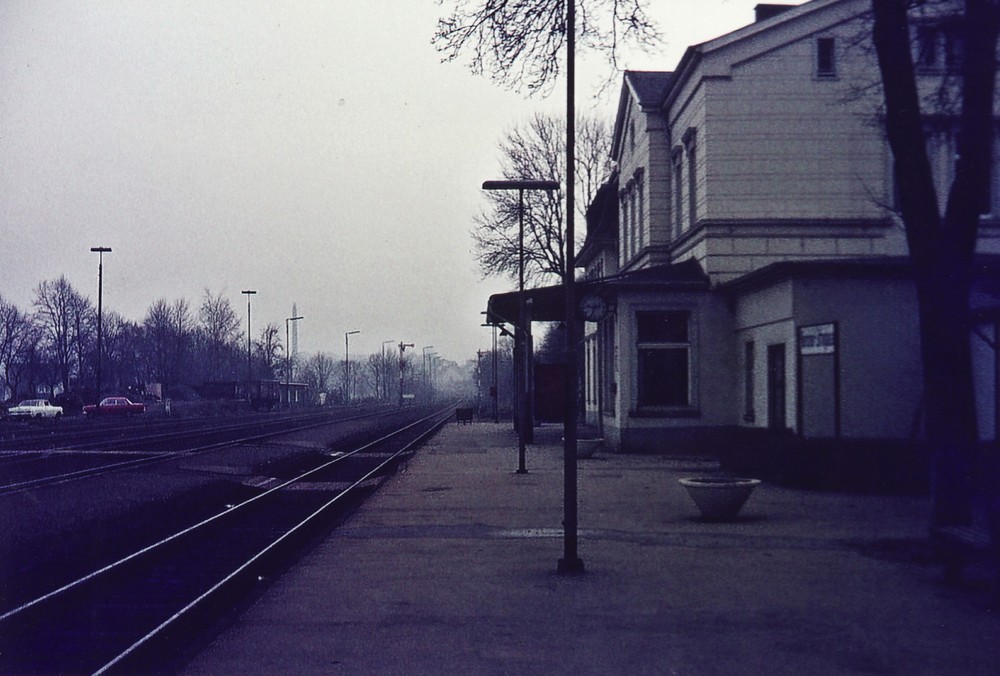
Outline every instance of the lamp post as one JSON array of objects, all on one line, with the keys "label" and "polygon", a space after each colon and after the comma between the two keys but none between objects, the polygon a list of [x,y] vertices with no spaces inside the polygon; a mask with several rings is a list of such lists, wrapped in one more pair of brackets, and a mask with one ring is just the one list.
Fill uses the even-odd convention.
[{"label": "lamp post", "polygon": [[428,365],[428,356],[427,351],[434,348],[432,344],[431,346],[426,346],[422,348],[422,379],[425,392],[429,392]]},{"label": "lamp post", "polygon": [[285,345],[286,359],[286,408],[290,409],[291,399],[290,393],[291,375],[290,349],[289,342],[289,330],[290,322],[297,321],[303,319],[303,316],[296,316],[294,317],[286,318],[286,341]]},{"label": "lamp post", "polygon": [[351,386],[350,373],[349,350],[349,336],[352,335],[359,334],[361,330],[354,330],[352,331],[345,332],[345,394],[346,402],[350,404],[351,398]]},{"label": "lamp post", "polygon": [[382,354],[382,361],[380,371],[385,371],[382,375],[382,386],[379,395],[379,400],[388,399],[388,369],[385,346],[391,344],[395,344],[395,339],[382,342],[381,350]]},{"label": "lamp post", "polygon": [[530,379],[527,349],[529,332],[524,294],[524,190],[534,190],[553,191],[559,189],[559,182],[550,180],[519,179],[517,180],[495,180],[485,181],[482,185],[482,190],[518,190],[518,272],[519,276],[518,315],[517,329],[515,335],[515,348],[521,367],[518,376],[517,401],[518,439],[518,474],[526,474],[525,457],[525,446],[528,433],[528,409],[530,393]]},{"label": "lamp post", "polygon": [[96,379],[97,399],[99,402],[101,398],[102,378],[103,337],[102,322],[103,271],[103,254],[112,252],[111,247],[91,247],[90,251],[95,252],[99,254],[99,280],[98,301],[97,334],[97,350]]},{"label": "lamp post", "polygon": [[414,343],[405,343],[401,341],[399,344],[399,405],[401,409],[404,402],[404,395],[403,391],[404,385],[404,375],[405,369],[404,352],[407,347],[414,347]]},{"label": "lamp post", "polygon": [[576,411],[578,390],[576,357],[577,351],[576,301],[574,284],[575,262],[575,91],[576,2],[569,2],[566,6],[566,89],[567,101],[566,124],[566,195],[565,268],[564,272],[566,363],[564,438],[564,556],[558,560],[557,571],[561,574],[581,574],[584,570],[584,563],[578,554],[578,523],[577,424]]},{"label": "lamp post", "polygon": [[[257,291],[253,290],[244,290],[240,292],[247,296],[247,313],[248,317],[247,348],[247,357],[248,373],[247,377],[248,383],[247,387],[249,388],[249,381],[252,380],[252,368],[251,345],[251,296],[256,295]],[[247,395],[249,399],[249,391]]]}]

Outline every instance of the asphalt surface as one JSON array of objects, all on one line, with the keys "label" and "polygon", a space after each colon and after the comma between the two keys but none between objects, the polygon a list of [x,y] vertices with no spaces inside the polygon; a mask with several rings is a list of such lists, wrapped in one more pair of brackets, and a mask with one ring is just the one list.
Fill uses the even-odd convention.
[{"label": "asphalt surface", "polygon": [[706,460],[601,453],[579,461],[579,553],[585,573],[559,576],[556,563],[563,555],[563,466],[559,427],[542,427],[527,454],[528,474],[517,474],[517,439],[506,424],[449,425],[336,532],[278,580],[186,667],[193,674],[1000,674],[1000,620],[987,604],[988,571],[973,566],[964,585],[948,586],[927,545],[928,503],[925,498],[868,496],[813,492],[761,483],[734,523],[704,523],[678,478],[714,474],[716,465]]}]

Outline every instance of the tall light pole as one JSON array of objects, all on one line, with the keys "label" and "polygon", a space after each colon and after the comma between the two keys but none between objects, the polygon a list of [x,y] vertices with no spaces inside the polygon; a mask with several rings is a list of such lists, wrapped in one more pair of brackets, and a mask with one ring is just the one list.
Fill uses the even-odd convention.
[{"label": "tall light pole", "polygon": [[[249,388],[249,381],[252,380],[252,368],[251,345],[251,296],[256,295],[257,291],[253,290],[243,290],[241,293],[247,296],[247,313],[248,317],[247,344],[247,357],[248,373],[247,377],[248,383],[247,387]],[[249,399],[249,392],[247,392],[248,397]]]},{"label": "tall light pole", "polygon": [[406,343],[401,341],[399,345],[399,405],[401,409],[404,402],[404,395],[403,391],[404,387],[404,379],[405,367],[404,352],[407,347],[414,347],[414,343]]},{"label": "tall light pole", "polygon": [[303,319],[303,316],[296,316],[294,317],[286,318],[286,341],[285,345],[286,359],[286,408],[290,408],[291,399],[290,395],[291,373],[290,350],[289,341],[289,330],[290,322],[297,321]]},{"label": "tall light pole", "polygon": [[[518,474],[526,474],[525,457],[525,446],[529,431],[528,409],[530,396],[530,382],[529,363],[527,351],[529,331],[524,293],[524,190],[534,190],[553,191],[559,189],[559,182],[550,180],[519,179],[517,180],[495,180],[485,181],[482,185],[482,190],[518,190],[518,222],[519,226],[518,245],[518,271],[519,275],[518,320],[515,335],[515,351],[521,367],[516,373],[518,386],[517,390],[518,452]],[[568,249],[573,248],[567,244]]]},{"label": "tall light pole", "polygon": [[428,370],[428,356],[427,351],[434,348],[432,344],[431,346],[426,346],[422,348],[422,376],[424,388],[425,391],[429,391]]},{"label": "tall light pole", "polygon": [[353,330],[351,331],[345,332],[345,392],[346,402],[350,404],[351,398],[351,386],[350,373],[349,350],[349,336],[352,335],[359,334],[361,330]]},{"label": "tall light pole", "polygon": [[103,273],[103,254],[112,252],[111,247],[91,247],[90,251],[95,252],[99,254],[99,280],[98,301],[97,334],[97,352],[96,379],[97,399],[99,403],[101,398],[102,378],[103,339],[102,320]]},{"label": "tall light pole", "polygon": [[379,394],[379,400],[388,399],[388,367],[386,357],[386,345],[394,344],[396,340],[383,341],[381,346],[382,356],[382,361],[380,370],[384,372],[382,378],[382,390]]},{"label": "tall light pole", "polygon": [[577,426],[576,408],[578,399],[576,302],[574,285],[575,265],[575,89],[576,2],[567,2],[566,7],[566,42],[567,46],[566,75],[567,112],[566,117],[566,213],[564,289],[565,295],[565,316],[566,364],[564,436],[564,556],[558,560],[557,571],[561,574],[578,574],[584,572],[584,562],[578,555]]}]

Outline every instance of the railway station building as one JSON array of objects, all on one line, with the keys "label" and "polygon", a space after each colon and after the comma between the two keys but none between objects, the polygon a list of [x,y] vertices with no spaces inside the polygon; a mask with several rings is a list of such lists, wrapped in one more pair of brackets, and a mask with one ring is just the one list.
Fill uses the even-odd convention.
[{"label": "railway station building", "polygon": [[[870,40],[870,0],[814,0],[797,5],[756,5],[756,21],[736,31],[688,49],[673,71],[624,73],[611,148],[617,171],[588,207],[586,239],[578,256],[580,313],[585,318],[580,417],[598,430],[609,447],[624,452],[712,453],[744,434],[779,433],[806,439],[914,441],[922,434],[920,342],[916,296],[903,224],[894,211],[893,161],[880,116],[880,78]],[[1000,294],[1000,171],[994,170],[990,198],[981,215],[974,310],[983,322],[970,332],[976,363],[979,422],[983,439],[997,439],[997,308]],[[917,40],[920,85],[930,91],[948,70],[945,16],[927,16]],[[955,116],[931,110],[929,152],[935,171],[939,203],[945,205],[954,165]],[[527,291],[534,320],[560,320],[559,286]],[[517,292],[491,296],[488,312],[495,317],[514,317]]]}]

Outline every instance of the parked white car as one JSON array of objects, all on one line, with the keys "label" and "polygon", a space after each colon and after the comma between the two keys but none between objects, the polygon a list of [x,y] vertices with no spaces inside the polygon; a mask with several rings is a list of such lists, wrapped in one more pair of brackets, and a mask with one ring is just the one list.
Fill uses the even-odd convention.
[{"label": "parked white car", "polygon": [[22,401],[19,405],[9,408],[7,413],[9,417],[14,418],[18,417],[25,418],[60,418],[63,414],[63,407],[52,405],[48,400],[40,399],[30,399]]}]

